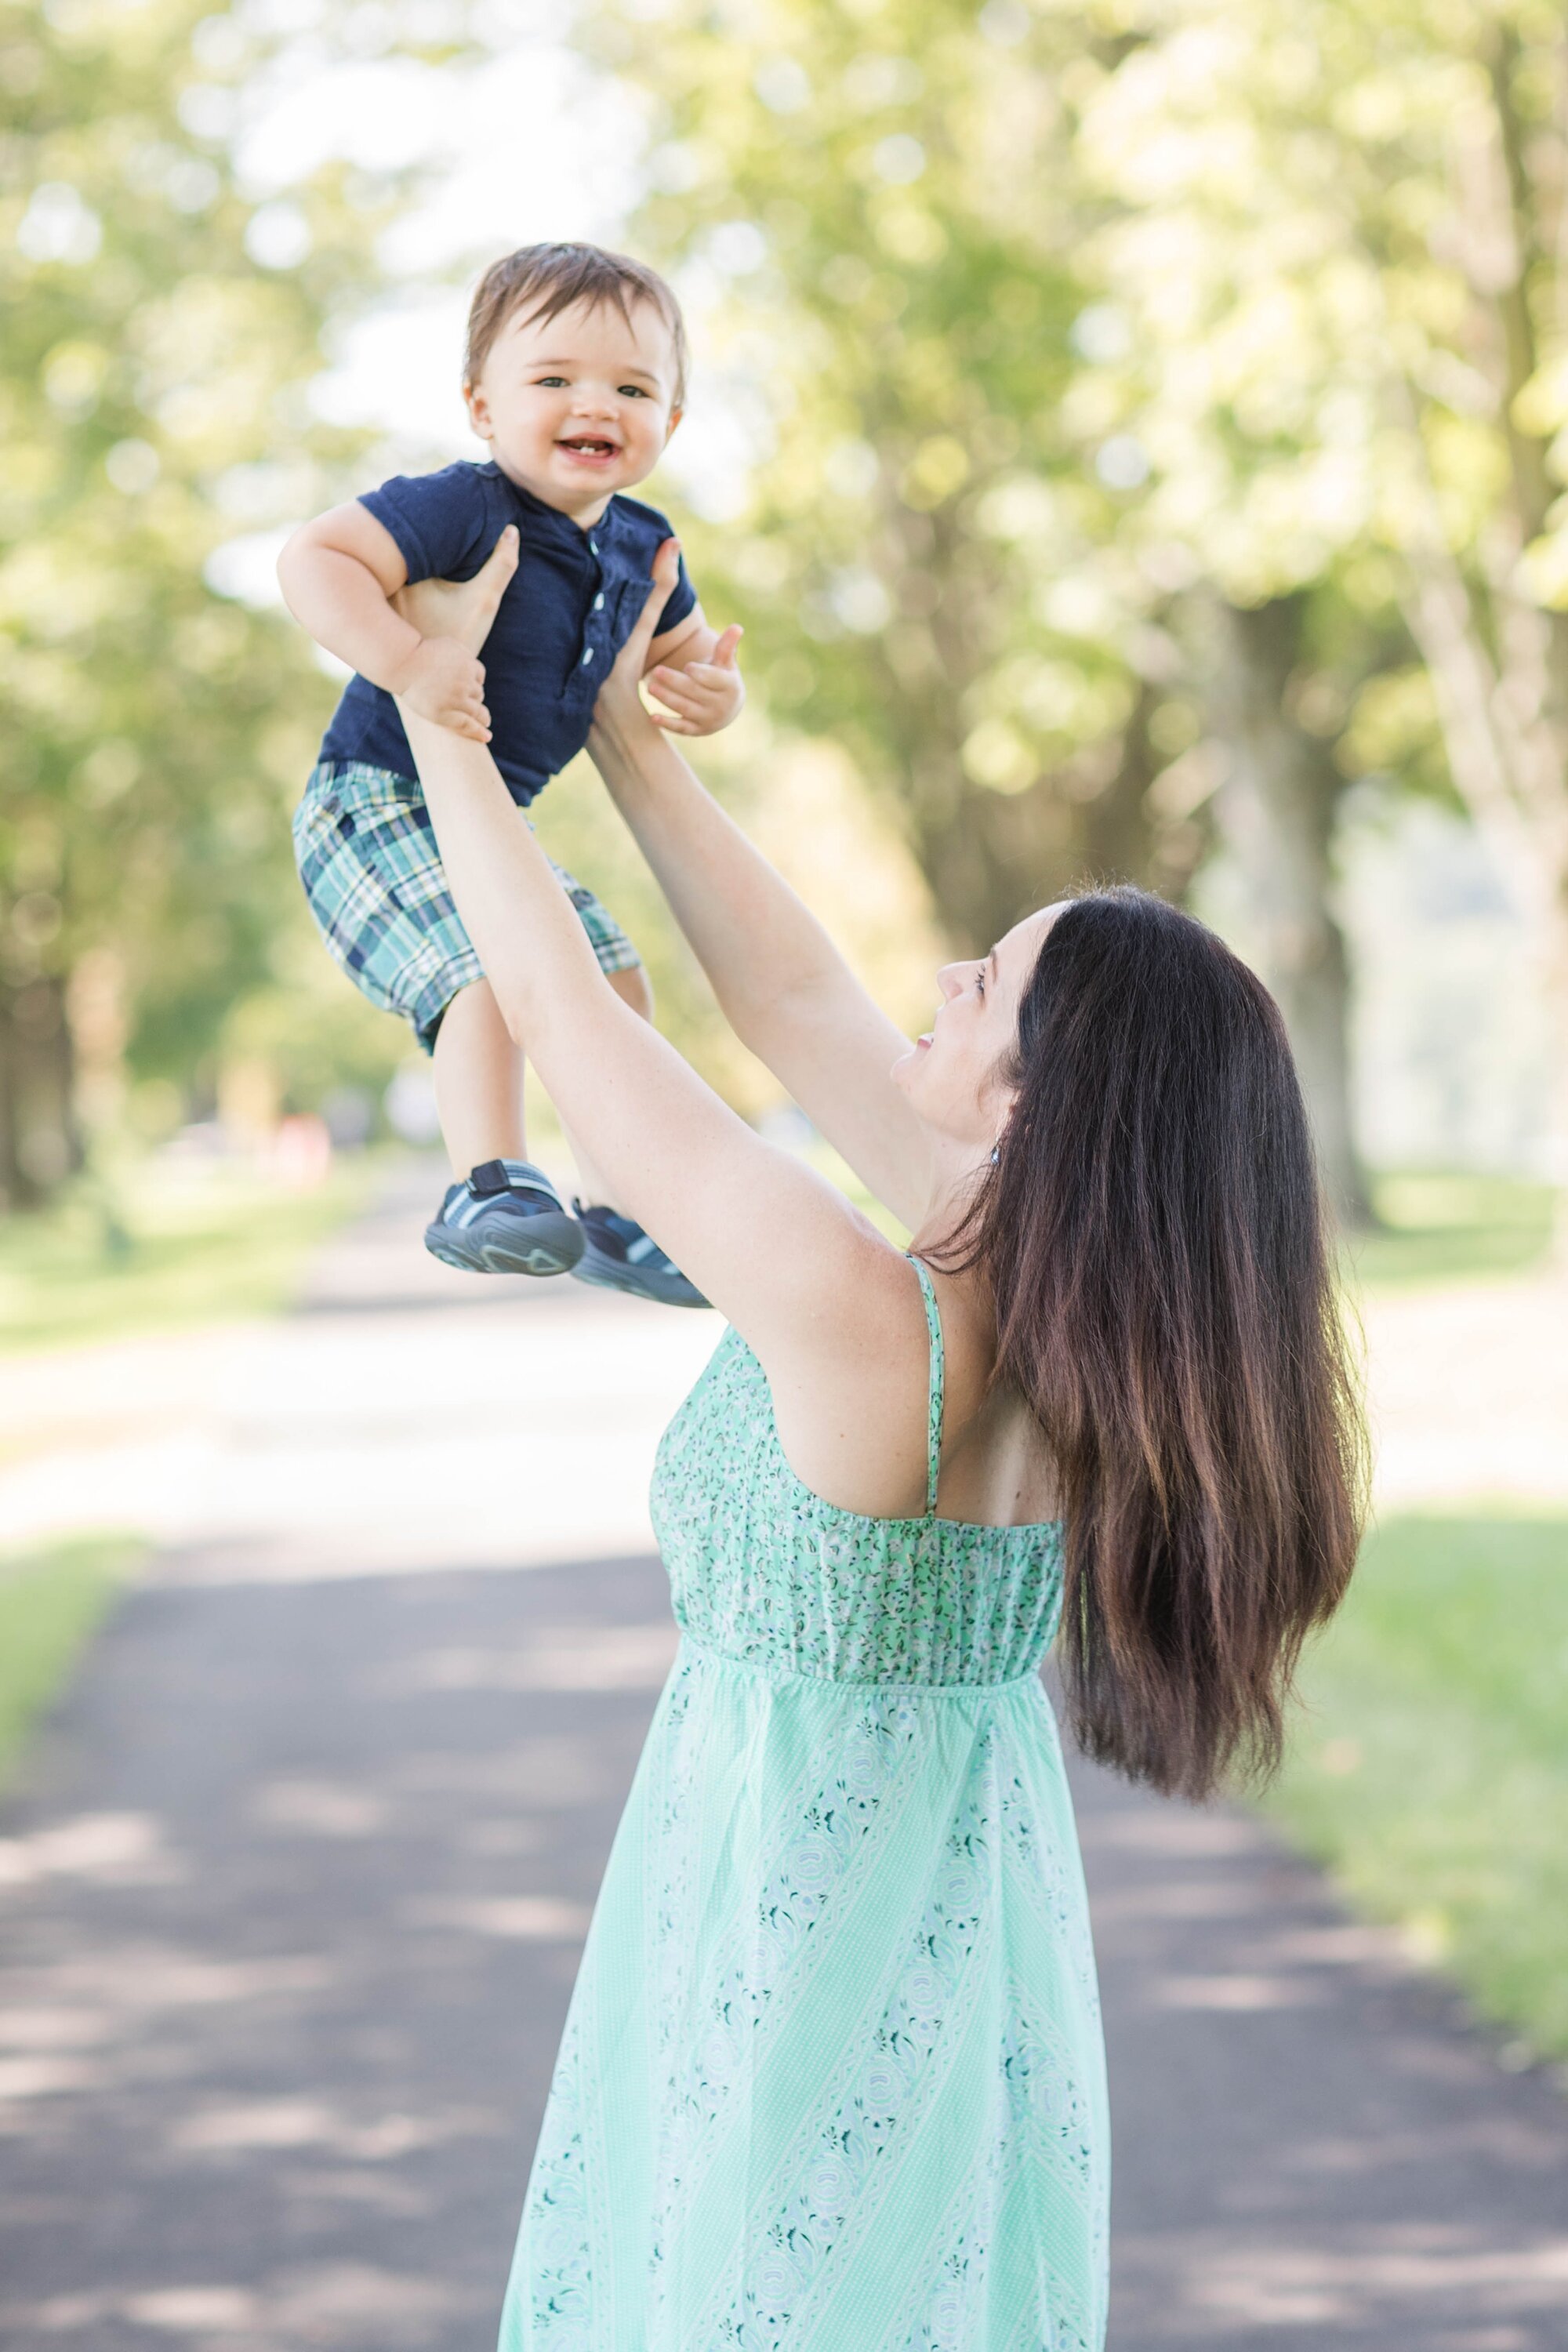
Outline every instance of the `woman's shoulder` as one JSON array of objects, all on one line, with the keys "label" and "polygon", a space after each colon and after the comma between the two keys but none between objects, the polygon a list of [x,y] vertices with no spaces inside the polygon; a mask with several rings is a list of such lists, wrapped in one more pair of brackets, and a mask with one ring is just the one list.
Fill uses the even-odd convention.
[{"label": "woman's shoulder", "polygon": [[[942,1391],[938,1516],[991,1527],[1043,1522],[1052,1517],[1054,1488],[1048,1447],[1022,1398],[994,1383],[995,1328],[988,1292],[978,1275],[914,1262],[873,1228],[857,1236],[824,1282],[809,1349],[791,1349],[767,1368],[784,1454],[807,1486],[835,1506],[875,1517],[920,1517],[927,1486],[932,1380]],[[938,1318],[933,1333],[921,1268],[929,1279]]]},{"label": "woman's shoulder", "polygon": [[898,1247],[863,1219],[845,1217],[823,1237],[826,1244],[810,1266],[800,1269],[793,1312],[776,1320],[756,1349],[769,1380],[778,1429],[786,1457],[805,1485],[836,1507],[880,1517],[919,1510],[925,1482],[929,1346],[925,1303],[918,1272]]},{"label": "woman's shoulder", "polygon": [[[832,1262],[824,1265],[814,1322],[826,1343],[849,1360],[868,1357],[890,1370],[908,1359],[924,1364],[934,1355],[941,1366],[944,1389],[951,1400],[978,1399],[989,1386],[995,1358],[995,1322],[986,1286],[974,1271],[945,1269],[913,1247],[900,1247],[866,1217],[857,1213],[844,1226]],[[928,1299],[935,1304],[935,1330]]]},{"label": "woman's shoulder", "polygon": [[996,1323],[989,1288],[977,1272],[945,1273],[931,1269],[944,1334],[945,1379],[940,1511],[943,1517],[1000,1527],[1045,1523],[1057,1515],[1058,1482],[1048,1440],[1025,1398],[1009,1383],[996,1380]]}]

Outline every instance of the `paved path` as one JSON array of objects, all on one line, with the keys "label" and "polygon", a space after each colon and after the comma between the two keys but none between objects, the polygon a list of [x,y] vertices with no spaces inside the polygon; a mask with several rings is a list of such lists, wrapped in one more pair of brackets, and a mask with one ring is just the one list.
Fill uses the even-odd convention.
[{"label": "paved path", "polygon": [[[706,1318],[649,1318],[569,1286],[540,1286],[525,1305],[513,1286],[492,1286],[482,1304],[413,1246],[409,1230],[439,1196],[440,1171],[432,1166],[407,1171],[389,1214],[367,1219],[324,1258],[304,1323],[258,1320],[0,1358],[0,1552],[91,1528],[131,1529],[205,1559],[206,1573],[320,1574],[447,1561],[451,1552],[444,1495],[460,1480],[464,1556],[515,1564],[646,1544],[645,1472],[659,1426],[711,1340]],[[1382,1292],[1363,1302],[1380,1509],[1487,1498],[1568,1505],[1568,1269],[1558,1274]],[[389,1397],[365,1410],[366,1363],[420,1364],[423,1386],[407,1385],[401,1415]]]},{"label": "paved path", "polygon": [[[330,1252],[305,1311],[274,1331],[225,1393],[185,1531],[100,1643],[0,1825],[0,2344],[6,2351],[486,2352],[574,1958],[626,1785],[673,1640],[637,1496],[659,1422],[714,1335],[710,1318],[662,1317],[567,1286],[468,1286],[420,1259],[412,1193]],[[1354,1924],[1244,1815],[1167,1808],[1084,1771],[1079,1791],[1107,2005],[1117,2126],[1115,2352],[1558,2352],[1568,2346],[1568,2105],[1539,2076],[1510,2076],[1436,1984],[1409,1975],[1385,1939]],[[559,1557],[601,1529],[599,1557]]]}]

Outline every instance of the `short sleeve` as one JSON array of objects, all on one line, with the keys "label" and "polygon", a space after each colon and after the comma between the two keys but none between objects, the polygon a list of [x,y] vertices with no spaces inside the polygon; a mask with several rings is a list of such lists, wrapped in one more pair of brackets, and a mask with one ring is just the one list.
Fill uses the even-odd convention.
[{"label": "short sleeve", "polygon": [[666,634],[684,621],[696,607],[698,600],[682,555],[679,559],[678,581],[666,603],[656,628],[656,635]]},{"label": "short sleeve", "polygon": [[489,550],[483,543],[489,508],[483,479],[475,466],[459,463],[426,476],[392,478],[376,489],[361,495],[360,501],[389,532],[404,559],[410,581],[470,576]]}]

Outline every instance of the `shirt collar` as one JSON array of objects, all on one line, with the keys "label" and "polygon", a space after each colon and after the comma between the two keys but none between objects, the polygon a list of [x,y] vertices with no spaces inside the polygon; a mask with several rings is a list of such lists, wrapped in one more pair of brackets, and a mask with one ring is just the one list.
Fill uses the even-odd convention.
[{"label": "shirt collar", "polygon": [[614,533],[619,527],[620,510],[614,494],[598,521],[585,530],[571,518],[512,480],[494,460],[487,461],[479,467],[502,484],[525,515],[542,521],[544,526],[569,536],[570,541],[587,548],[590,540]]}]

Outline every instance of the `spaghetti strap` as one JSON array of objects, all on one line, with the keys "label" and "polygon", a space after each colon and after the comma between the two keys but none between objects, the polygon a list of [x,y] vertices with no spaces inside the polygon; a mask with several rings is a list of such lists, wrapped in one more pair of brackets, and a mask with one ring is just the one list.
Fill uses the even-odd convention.
[{"label": "spaghetti strap", "polygon": [[935,1514],[942,1445],[945,1381],[944,1344],[940,1312],[930,1271],[920,1258],[912,1257],[922,1288],[930,1341],[930,1365],[928,1414],[928,1471],[925,1517],[931,1518]]}]

